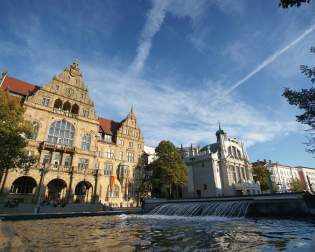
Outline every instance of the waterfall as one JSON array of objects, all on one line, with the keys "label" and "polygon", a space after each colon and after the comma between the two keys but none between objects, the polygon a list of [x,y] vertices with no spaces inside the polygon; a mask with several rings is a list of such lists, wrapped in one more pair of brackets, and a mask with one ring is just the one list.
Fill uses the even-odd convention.
[{"label": "waterfall", "polygon": [[149,214],[156,215],[166,215],[187,216],[210,216],[235,217],[245,217],[247,212],[248,207],[251,202],[241,201],[215,201],[213,202],[200,202],[178,203],[168,203],[162,204],[153,209]]}]

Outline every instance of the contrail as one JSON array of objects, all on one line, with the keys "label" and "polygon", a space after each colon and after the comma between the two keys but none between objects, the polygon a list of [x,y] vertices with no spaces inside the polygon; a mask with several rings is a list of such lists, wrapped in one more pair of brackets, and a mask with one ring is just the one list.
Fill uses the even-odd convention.
[{"label": "contrail", "polygon": [[305,31],[296,39],[283,48],[277,51],[270,56],[266,59],[258,66],[243,78],[230,87],[223,95],[222,97],[223,97],[229,94],[249,79],[254,75],[260,71],[273,62],[281,55],[292,47],[296,45],[298,43],[304,38],[308,35],[315,30],[315,24],[312,25],[312,26]]}]

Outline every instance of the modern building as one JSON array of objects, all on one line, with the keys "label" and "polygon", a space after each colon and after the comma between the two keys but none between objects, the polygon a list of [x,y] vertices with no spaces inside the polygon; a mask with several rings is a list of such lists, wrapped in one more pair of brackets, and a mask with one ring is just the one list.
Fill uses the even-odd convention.
[{"label": "modern building", "polygon": [[295,167],[298,171],[299,176],[302,181],[305,182],[306,186],[307,186],[307,190],[313,193],[315,193],[315,169],[313,168],[306,167],[300,166],[296,166],[298,167]]},{"label": "modern building", "polygon": [[187,185],[183,190],[183,198],[205,197],[220,196],[240,195],[257,194],[261,193],[259,184],[254,183],[252,173],[252,167],[244,144],[234,138],[228,138],[227,134],[219,127],[219,129],[216,133],[217,140],[216,143],[207,145],[202,148],[194,147],[181,147],[180,150],[188,169],[188,181]]},{"label": "modern building", "polygon": [[138,167],[144,148],[144,141],[135,114],[132,109],[124,119],[118,122],[98,116],[95,111],[94,104],[90,97],[81,72],[77,63],[72,63],[45,85],[41,87],[13,78],[4,72],[0,81],[0,87],[11,95],[19,98],[25,110],[24,118],[32,123],[34,130],[33,138],[28,140],[27,149],[29,153],[38,157],[39,161],[35,166],[28,170],[10,169],[2,178],[0,186],[4,199],[13,198],[25,202],[35,202],[38,198],[50,200],[63,200],[67,202],[107,202],[117,206],[121,205],[125,206],[134,204],[135,200],[134,186],[134,170]]}]

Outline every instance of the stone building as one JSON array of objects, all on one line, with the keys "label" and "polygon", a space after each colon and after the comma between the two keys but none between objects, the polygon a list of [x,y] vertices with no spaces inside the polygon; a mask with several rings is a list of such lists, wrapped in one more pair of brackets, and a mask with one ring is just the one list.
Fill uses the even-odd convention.
[{"label": "stone building", "polygon": [[122,121],[118,122],[98,116],[95,112],[94,104],[89,95],[83,79],[82,74],[77,63],[73,63],[61,73],[53,77],[51,81],[41,87],[16,79],[4,73],[1,79],[1,88],[7,91],[10,95],[19,97],[22,105],[26,110],[24,115],[26,120],[32,123],[34,130],[33,138],[28,140],[27,150],[31,154],[39,157],[39,162],[33,167],[27,171],[10,169],[8,173],[3,176],[0,184],[2,193],[6,198],[14,198],[24,202],[35,202],[38,198],[52,200],[64,200],[68,202],[107,202],[113,205],[130,205],[135,203],[134,181],[133,174],[143,153],[144,141],[135,114],[132,109]]},{"label": "stone building", "polygon": [[187,185],[183,190],[183,197],[186,198],[202,197],[223,196],[237,195],[258,194],[260,193],[260,185],[253,182],[252,169],[246,149],[245,145],[234,138],[228,138],[226,133],[220,128],[216,133],[217,140],[216,143],[207,145],[202,148],[187,147],[185,148],[181,147],[182,155],[188,169],[188,181]]}]

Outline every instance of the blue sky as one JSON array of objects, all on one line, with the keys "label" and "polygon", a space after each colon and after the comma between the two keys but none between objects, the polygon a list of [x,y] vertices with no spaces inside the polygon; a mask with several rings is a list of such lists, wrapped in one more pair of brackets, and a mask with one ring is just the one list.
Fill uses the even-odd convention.
[{"label": "blue sky", "polygon": [[0,68],[6,68],[11,76],[41,85],[48,82],[55,74],[60,72],[76,58],[80,59],[80,66],[98,115],[121,121],[133,104],[147,144],[153,146],[163,139],[169,139],[176,143],[200,145],[215,141],[215,134],[219,121],[230,136],[238,137],[247,144],[251,160],[268,159],[288,164],[315,167],[314,158],[305,151],[306,127],[295,122],[296,108],[289,105],[281,95],[284,87],[297,88],[309,88],[312,84],[299,71],[300,64],[314,65],[314,56],[309,53],[310,46],[314,45],[315,33],[314,3],[299,8],[281,9],[274,0],[255,1],[213,0],[185,0],[153,1],[148,0],[78,1],[50,1],[2,0],[0,4]]}]

